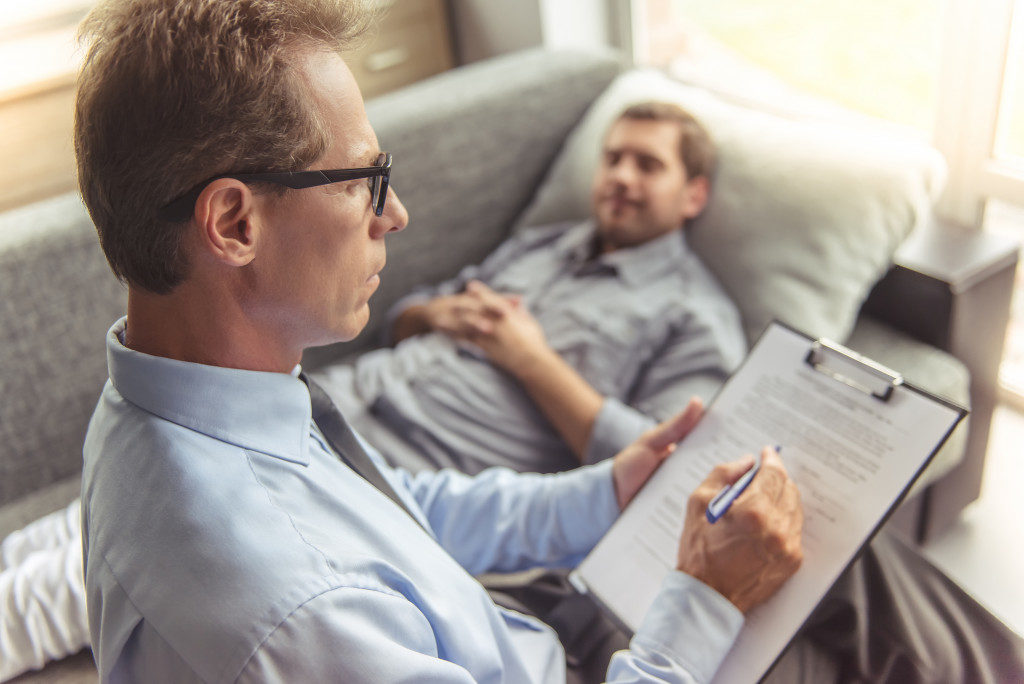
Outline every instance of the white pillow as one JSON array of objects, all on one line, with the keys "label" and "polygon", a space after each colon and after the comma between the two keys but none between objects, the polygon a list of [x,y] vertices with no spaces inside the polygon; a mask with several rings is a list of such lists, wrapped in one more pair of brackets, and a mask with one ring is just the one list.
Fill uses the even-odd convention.
[{"label": "white pillow", "polygon": [[711,133],[720,155],[710,203],[690,229],[689,242],[723,284],[740,309],[748,339],[753,340],[771,319],[778,318],[808,333],[843,341],[852,329],[860,305],[875,282],[888,270],[894,250],[928,212],[944,181],[945,164],[938,153],[924,143],[871,128],[791,118],[734,104],[705,90],[687,86],[653,70],[634,70],[619,76],[595,102],[567,139],[536,197],[517,222],[518,228],[589,216],[590,185],[604,135],[613,119],[629,104],[650,99],[677,102],[697,117]]}]

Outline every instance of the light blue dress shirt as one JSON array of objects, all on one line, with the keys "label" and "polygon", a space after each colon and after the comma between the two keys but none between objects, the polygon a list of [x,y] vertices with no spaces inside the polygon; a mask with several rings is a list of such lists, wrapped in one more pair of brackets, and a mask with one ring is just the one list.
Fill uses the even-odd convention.
[{"label": "light blue dress shirt", "polygon": [[[84,448],[83,521],[87,601],[94,651],[103,681],[203,682],[564,682],[564,654],[553,631],[535,619],[496,607],[472,574],[535,566],[572,566],[594,545],[618,514],[609,462],[558,475],[522,475],[493,468],[474,478],[452,471],[414,475],[387,467],[378,453],[367,448],[384,475],[426,529],[339,460],[311,421],[309,394],[295,376],[207,366],[145,355],[123,346],[124,318],[109,330],[107,346],[110,377],[91,421]],[[722,596],[682,573],[672,574],[630,649],[614,656],[608,681],[704,681],[711,676],[735,637],[743,618]]]},{"label": "light blue dress shirt", "polygon": [[[456,277],[434,287],[421,288],[392,306],[390,319],[409,306],[436,296],[459,293],[470,279],[478,279],[499,292],[519,294],[544,331],[548,344],[604,398],[583,457],[590,464],[614,455],[657,422],[682,409],[693,394],[708,400],[744,357],[746,345],[738,310],[688,244],[681,229],[642,244],[596,255],[593,222],[531,228],[509,238],[480,265],[465,268]],[[355,427],[394,464],[413,470],[453,467],[472,474],[494,464],[528,472],[552,472],[573,468],[580,462],[516,380],[493,365],[478,351],[458,345],[440,332],[410,337],[395,346],[360,355],[353,367],[334,365],[315,375]]]}]

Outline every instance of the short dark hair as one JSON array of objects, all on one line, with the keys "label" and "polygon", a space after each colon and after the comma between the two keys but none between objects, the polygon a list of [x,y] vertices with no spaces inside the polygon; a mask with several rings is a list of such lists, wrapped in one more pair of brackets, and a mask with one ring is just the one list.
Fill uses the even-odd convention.
[{"label": "short dark hair", "polygon": [[330,129],[310,102],[309,85],[293,74],[296,52],[307,48],[340,51],[368,25],[373,15],[362,0],[107,0],[99,3],[80,26],[80,40],[89,44],[78,85],[75,119],[75,144],[80,189],[112,271],[122,281],[154,293],[167,294],[187,277],[189,262],[182,241],[186,224],[165,222],[157,217],[158,208],[203,180],[221,173],[302,170],[320,158],[331,145]]},{"label": "short dark hair", "polygon": [[715,146],[708,132],[696,118],[679,105],[673,103],[658,101],[647,101],[628,106],[615,121],[623,119],[673,122],[679,124],[681,132],[679,154],[688,178],[705,177],[710,181],[716,162],[716,151]]}]

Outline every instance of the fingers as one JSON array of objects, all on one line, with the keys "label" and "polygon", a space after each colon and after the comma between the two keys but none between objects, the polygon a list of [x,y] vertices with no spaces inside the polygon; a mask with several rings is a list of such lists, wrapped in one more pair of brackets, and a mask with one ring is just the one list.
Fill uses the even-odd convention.
[{"label": "fingers", "polygon": [[761,451],[763,467],[773,468],[785,473],[787,472],[779,452],[774,448],[766,445]]},{"label": "fingers", "polygon": [[755,480],[756,487],[754,491],[759,491],[772,501],[779,501],[789,485],[795,490],[795,487],[789,477],[779,453],[773,447],[766,447],[761,451],[762,461],[761,470]]},{"label": "fingers", "polygon": [[641,438],[642,443],[653,450],[658,451],[678,442],[695,427],[703,414],[703,404],[699,397],[693,397],[682,411],[672,418],[661,423],[646,433]]},{"label": "fingers", "polygon": [[[796,496],[796,507],[799,507],[799,499],[795,485],[789,478],[778,452],[773,447],[765,447],[761,453],[762,461],[760,469],[749,485],[736,500],[736,504],[743,502],[752,503],[752,508],[762,511],[769,507],[778,505],[784,495],[791,497]],[[697,489],[693,492],[688,507],[696,511],[705,509],[709,503],[723,488],[736,482],[753,467],[755,460],[753,455],[747,454],[736,460],[716,465]]]},{"label": "fingers", "polygon": [[443,309],[439,310],[434,320],[433,327],[436,329],[456,337],[468,337],[480,332],[488,332],[492,325],[491,321],[476,311],[475,305],[468,305],[464,302],[453,299]]},{"label": "fingers", "polygon": [[[488,296],[486,303],[480,296],[468,292],[436,298],[431,304],[433,308],[432,317],[432,327],[454,337],[468,339],[480,334],[488,334],[493,331],[495,320],[503,315],[503,311],[498,315]],[[479,287],[486,288],[482,283],[478,283]]]},{"label": "fingers", "polygon": [[514,306],[506,297],[496,292],[483,283],[477,280],[470,280],[465,287],[466,294],[473,298],[478,302],[481,312],[485,314],[497,317],[501,317],[510,311]]},{"label": "fingers", "polygon": [[706,519],[705,512],[708,502],[724,485],[735,481],[752,464],[752,457],[717,466],[688,501],[686,519],[679,549],[677,568],[701,580],[719,592],[745,613],[772,596],[799,567],[803,558],[802,541],[803,513],[796,485],[788,476],[777,453],[771,448],[762,451],[762,466],[747,489],[738,497],[723,517],[713,524]]},{"label": "fingers", "polygon": [[461,316],[459,323],[459,332],[464,336],[471,339],[475,336],[490,334],[494,328],[494,323],[491,318],[477,311],[467,310]]}]

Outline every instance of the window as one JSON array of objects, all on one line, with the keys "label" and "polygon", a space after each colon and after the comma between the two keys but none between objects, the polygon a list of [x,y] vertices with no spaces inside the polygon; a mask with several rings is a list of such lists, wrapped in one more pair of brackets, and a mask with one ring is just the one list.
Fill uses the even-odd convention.
[{"label": "window", "polygon": [[1024,2],[1017,1],[1013,16],[1010,42],[1005,68],[999,118],[994,153],[994,157],[1018,166],[1024,166]]},{"label": "window", "polygon": [[864,113],[905,124],[930,133],[934,118],[935,92],[939,73],[941,25],[933,0],[861,0],[855,3],[822,2],[818,0],[726,0],[718,3],[701,0],[640,0],[648,29],[637,61],[663,66],[685,78],[708,78],[710,74],[732,81],[729,87],[762,91],[774,79],[776,89],[789,86]]},{"label": "window", "polygon": [[23,0],[0,0],[0,101],[41,90],[71,84],[78,65],[75,42],[76,27],[91,5],[91,0],[36,0],[30,3]]}]

